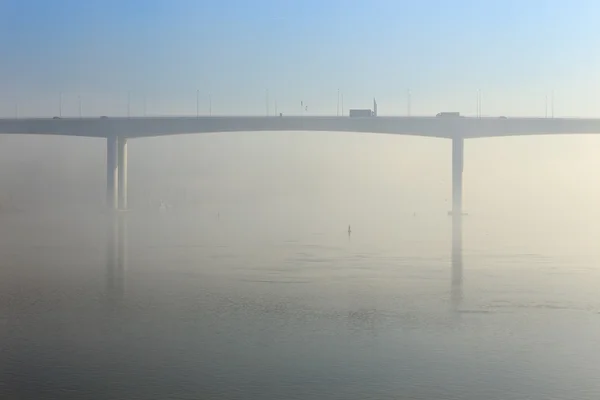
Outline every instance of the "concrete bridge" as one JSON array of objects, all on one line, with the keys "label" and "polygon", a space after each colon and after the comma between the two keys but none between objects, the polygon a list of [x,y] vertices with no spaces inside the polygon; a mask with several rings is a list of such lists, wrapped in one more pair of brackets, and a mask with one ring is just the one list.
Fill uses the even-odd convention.
[{"label": "concrete bridge", "polygon": [[64,118],[6,119],[0,120],[0,134],[25,134],[78,136],[106,138],[107,148],[107,202],[110,208],[127,209],[127,140],[135,138],[197,133],[271,131],[361,132],[370,133],[408,135],[452,139],[452,214],[456,227],[460,228],[462,209],[462,180],[464,153],[464,139],[525,135],[576,134],[600,134],[600,119],[532,118],[504,118],[428,117],[348,117],[280,116],[268,117],[217,116],[209,117],[77,118]]}]

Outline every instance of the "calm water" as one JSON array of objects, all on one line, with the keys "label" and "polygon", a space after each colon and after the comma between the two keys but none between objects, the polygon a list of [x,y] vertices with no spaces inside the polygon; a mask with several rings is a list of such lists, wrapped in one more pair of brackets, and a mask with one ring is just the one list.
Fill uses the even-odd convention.
[{"label": "calm water", "polygon": [[407,211],[358,191],[351,203],[302,202],[283,197],[262,202],[251,196],[200,204],[189,200],[166,211],[141,207],[114,219],[92,209],[13,211],[0,214],[0,391],[2,398],[113,399],[475,399],[597,399],[600,395],[600,293],[600,253],[594,243],[599,234],[585,215],[499,216],[475,212],[465,219],[462,249],[452,248],[450,221],[442,207]]}]

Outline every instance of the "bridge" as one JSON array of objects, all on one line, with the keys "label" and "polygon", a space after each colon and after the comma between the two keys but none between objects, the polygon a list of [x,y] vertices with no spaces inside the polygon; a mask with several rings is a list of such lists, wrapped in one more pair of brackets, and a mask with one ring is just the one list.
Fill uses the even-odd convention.
[{"label": "bridge", "polygon": [[0,119],[0,134],[26,134],[80,136],[106,139],[107,151],[106,171],[107,175],[107,203],[110,208],[127,210],[127,141],[135,138],[200,133],[267,131],[298,131],[353,132],[408,135],[448,139],[452,140],[452,214],[456,227],[460,228],[462,209],[462,182],[465,139],[529,135],[572,134],[600,134],[600,119],[555,118],[425,117],[332,117],[298,116],[250,117],[244,116],[194,117],[60,118]]}]

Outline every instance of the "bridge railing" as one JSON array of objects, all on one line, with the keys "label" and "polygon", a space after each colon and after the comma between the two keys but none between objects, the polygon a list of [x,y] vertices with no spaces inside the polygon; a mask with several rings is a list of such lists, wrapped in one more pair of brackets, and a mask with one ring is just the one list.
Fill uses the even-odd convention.
[{"label": "bridge railing", "polygon": [[[374,108],[370,99],[347,96],[340,104],[339,96],[333,93],[307,98],[289,93],[279,98],[273,93],[268,96],[261,94],[241,96],[237,94],[231,95],[200,90],[188,90],[186,91],[153,93],[149,92],[133,91],[96,93],[84,92],[68,92],[28,94],[18,93],[12,95],[4,93],[0,98],[0,119],[20,119],[51,118],[55,117],[64,118],[127,117],[131,118],[150,117],[165,117],[236,116],[277,116],[281,113],[285,116],[348,116],[350,108]],[[432,109],[441,105],[439,101],[429,102],[424,100],[419,104],[411,104],[409,99],[400,97],[378,101],[378,113],[380,117],[432,117],[444,109]],[[503,115],[517,117],[514,113],[486,113],[469,106],[461,110],[461,115],[467,117],[496,118]],[[519,118],[553,118],[546,110],[546,114],[534,115],[518,115]],[[449,106],[451,111],[456,107]],[[534,108],[544,111],[541,107]],[[458,99],[455,105],[461,103]]]}]

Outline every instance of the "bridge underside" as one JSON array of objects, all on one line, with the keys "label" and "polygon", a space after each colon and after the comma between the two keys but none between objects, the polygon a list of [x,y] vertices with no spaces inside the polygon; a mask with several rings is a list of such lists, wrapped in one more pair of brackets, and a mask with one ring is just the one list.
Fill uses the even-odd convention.
[{"label": "bridge underside", "polygon": [[367,118],[331,117],[174,117],[157,117],[155,118],[93,118],[71,119],[24,119],[0,120],[0,133],[106,137],[114,135],[130,138],[135,138],[199,133],[273,131],[361,132],[368,133],[394,134],[441,138],[476,138],[527,135],[590,134],[600,133],[600,119],[517,118],[511,119],[489,118],[446,118],[424,117],[379,117]]}]

